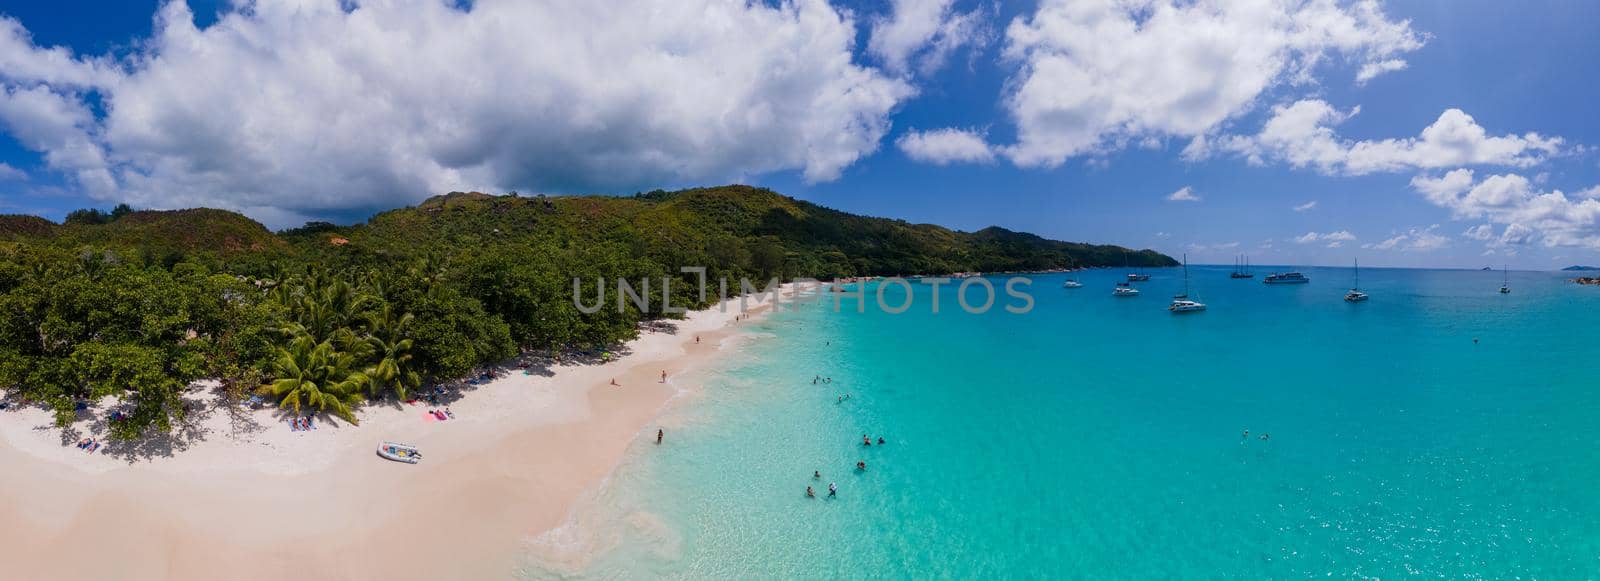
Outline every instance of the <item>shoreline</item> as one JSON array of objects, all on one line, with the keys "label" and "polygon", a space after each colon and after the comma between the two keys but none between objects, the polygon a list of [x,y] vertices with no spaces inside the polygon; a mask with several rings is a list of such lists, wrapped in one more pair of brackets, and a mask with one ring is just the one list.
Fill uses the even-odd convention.
[{"label": "shoreline", "polygon": [[[229,412],[210,406],[196,414],[180,447],[141,461],[78,450],[50,424],[50,413],[36,408],[0,412],[0,509],[0,557],[19,577],[63,579],[282,578],[418,579],[503,577],[512,572],[528,539],[564,525],[580,500],[612,474],[636,439],[650,436],[652,423],[673,399],[690,388],[672,383],[683,371],[702,368],[734,351],[726,346],[745,334],[738,324],[771,311],[772,303],[757,304],[744,313],[736,298],[673,322],[676,332],[648,332],[627,344],[627,354],[603,364],[555,364],[549,376],[512,372],[479,386],[450,404],[455,420],[426,419],[427,405],[369,405],[360,410],[361,426],[319,424],[317,430],[293,432],[275,409],[245,410],[243,426]],[[377,458],[374,448],[383,439],[419,445],[425,455],[422,464],[406,465]],[[785,284],[781,296],[794,301],[796,288]]]}]

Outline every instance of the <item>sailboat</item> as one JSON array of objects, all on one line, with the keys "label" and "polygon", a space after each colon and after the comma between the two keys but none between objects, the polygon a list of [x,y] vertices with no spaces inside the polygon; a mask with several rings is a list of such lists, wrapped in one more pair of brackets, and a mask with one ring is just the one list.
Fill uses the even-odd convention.
[{"label": "sailboat", "polygon": [[[1151,278],[1149,275],[1142,272],[1142,266],[1138,272],[1129,272],[1126,276],[1127,280],[1131,282],[1142,282],[1147,281]],[[1128,264],[1128,256],[1125,251],[1125,268]]]},{"label": "sailboat", "polygon": [[1206,305],[1189,298],[1189,280],[1187,266],[1186,253],[1183,261],[1184,277],[1184,293],[1175,296],[1173,301],[1169,306],[1169,311],[1175,314],[1182,313],[1203,311],[1206,310]]},{"label": "sailboat", "polygon": [[1357,258],[1354,267],[1354,280],[1352,289],[1344,296],[1344,301],[1354,303],[1367,301],[1370,297],[1359,289],[1359,262]]},{"label": "sailboat", "polygon": [[1243,255],[1236,260],[1236,269],[1230,274],[1230,278],[1235,279],[1244,279],[1253,278],[1253,273],[1248,272],[1248,257]]},{"label": "sailboat", "polygon": [[1063,288],[1080,288],[1084,285],[1075,278],[1069,278],[1062,284]]},{"label": "sailboat", "polygon": [[1503,266],[1503,283],[1499,290],[1500,294],[1510,294],[1511,290],[1509,287],[1508,268],[1509,267]]}]

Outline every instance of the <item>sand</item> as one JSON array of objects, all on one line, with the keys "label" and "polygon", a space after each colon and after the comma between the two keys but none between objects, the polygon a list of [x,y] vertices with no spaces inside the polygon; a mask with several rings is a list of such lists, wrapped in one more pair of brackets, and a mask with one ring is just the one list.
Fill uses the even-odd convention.
[{"label": "sand", "polygon": [[[577,501],[612,473],[631,445],[653,445],[657,427],[652,422],[669,402],[689,388],[671,378],[716,361],[749,320],[769,309],[755,304],[742,313],[736,299],[727,308],[694,312],[676,323],[676,332],[647,332],[627,346],[626,354],[608,363],[552,365],[545,374],[528,375],[516,370],[472,389],[449,406],[456,419],[441,422],[426,415],[429,405],[368,406],[359,413],[359,427],[321,420],[316,430],[294,432],[276,409],[227,411],[209,404],[215,398],[200,386],[191,397],[202,406],[178,437],[86,453],[73,445],[95,427],[85,418],[63,435],[42,408],[0,411],[0,562],[8,579],[498,579],[510,577],[527,540],[567,522]],[[384,461],[374,453],[382,439],[416,444],[425,454],[421,465]]]}]

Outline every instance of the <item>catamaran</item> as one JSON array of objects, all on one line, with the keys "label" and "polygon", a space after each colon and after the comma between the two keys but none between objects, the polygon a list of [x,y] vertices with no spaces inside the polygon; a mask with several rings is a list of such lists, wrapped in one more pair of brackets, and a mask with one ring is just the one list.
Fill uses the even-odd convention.
[{"label": "catamaran", "polygon": [[1508,270],[1508,266],[1503,266],[1503,283],[1499,290],[1500,294],[1510,294],[1511,290],[1509,286]]},{"label": "catamaran", "polygon": [[1263,284],[1304,284],[1309,282],[1309,279],[1299,272],[1292,271],[1283,273],[1275,273],[1264,277]]},{"label": "catamaran", "polygon": [[1120,297],[1130,297],[1139,295],[1140,291],[1134,288],[1127,282],[1119,282],[1114,289],[1113,296]]},{"label": "catamaran", "polygon": [[1230,274],[1230,278],[1235,279],[1244,279],[1253,278],[1253,273],[1249,272],[1248,257],[1242,254],[1236,261],[1236,269]]},{"label": "catamaran", "polygon": [[1354,265],[1354,280],[1352,288],[1344,297],[1344,301],[1354,303],[1367,301],[1370,297],[1359,289],[1359,263],[1357,259]]},{"label": "catamaran", "polygon": [[1175,314],[1182,313],[1203,311],[1206,310],[1206,305],[1197,301],[1188,298],[1189,290],[1189,280],[1187,266],[1186,253],[1183,258],[1184,280],[1184,293],[1175,296],[1173,301],[1169,306],[1169,311]]}]

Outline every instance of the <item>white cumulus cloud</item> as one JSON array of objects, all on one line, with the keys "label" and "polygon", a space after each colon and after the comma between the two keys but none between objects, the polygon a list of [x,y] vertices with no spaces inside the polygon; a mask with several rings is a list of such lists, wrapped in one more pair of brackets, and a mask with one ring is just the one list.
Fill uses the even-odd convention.
[{"label": "white cumulus cloud", "polygon": [[959,12],[954,10],[954,0],[892,0],[890,15],[873,19],[867,48],[869,53],[880,59],[889,70],[904,73],[914,68],[925,74],[931,74],[943,65],[950,54],[964,46],[982,45],[987,42],[989,33],[981,9]]},{"label": "white cumulus cloud", "polygon": [[1416,252],[1425,252],[1439,249],[1448,246],[1450,242],[1449,238],[1436,232],[1440,228],[1437,223],[1424,228],[1410,228],[1406,232],[1397,234],[1379,243],[1362,245],[1362,248],[1389,251]]},{"label": "white cumulus cloud", "polygon": [[1191,158],[1203,157],[1217,150],[1243,155],[1252,163],[1284,162],[1296,167],[1311,167],[1325,174],[1356,175],[1412,169],[1432,169],[1467,165],[1532,166],[1559,152],[1563,140],[1530,132],[1522,135],[1492,136],[1469,115],[1458,109],[1448,109],[1415,137],[1378,140],[1352,140],[1340,138],[1332,128],[1359,113],[1359,107],[1343,112],[1322,100],[1310,99],[1277,108],[1257,135],[1225,137],[1187,151]]},{"label": "white cumulus cloud", "polygon": [[[1411,186],[1430,202],[1451,211],[1453,217],[1459,219],[1480,219],[1506,227],[1495,243],[1506,245],[1523,245],[1537,239],[1545,246],[1571,246],[1600,249],[1600,199],[1581,195],[1570,196],[1559,190],[1545,190],[1534,185],[1532,181],[1518,174],[1497,174],[1478,180],[1472,169],[1457,169],[1440,176],[1419,176],[1411,180]],[[1489,240],[1493,234],[1487,234],[1481,228],[1469,231],[1472,239]]]},{"label": "white cumulus cloud", "polygon": [[1314,200],[1296,205],[1292,208],[1296,212],[1306,212],[1316,208],[1318,202]]},{"label": "white cumulus cloud", "polygon": [[[451,189],[514,189],[551,192],[615,191],[798,170],[810,181],[828,181],[880,146],[892,110],[915,92],[907,82],[853,62],[856,24],[823,0],[793,0],[774,4],[736,0],[478,0],[467,5],[443,0],[257,0],[236,5],[206,29],[197,28],[184,2],[170,2],[160,10],[152,33],[126,59],[75,57],[64,49],[36,46],[16,20],[0,19],[0,127],[25,146],[43,153],[49,168],[74,177],[91,196],[149,207],[216,206],[242,210],[281,224],[330,210],[387,207]],[[94,95],[106,105],[99,112],[87,105]]]},{"label": "white cumulus cloud", "polygon": [[1277,85],[1314,83],[1313,71],[1333,54],[1362,67],[1358,80],[1403,67],[1402,55],[1421,47],[1424,40],[1407,22],[1388,19],[1377,0],[1261,0],[1241,2],[1158,0],[1042,0],[1036,12],[1016,19],[1007,27],[1005,56],[1020,65],[1004,104],[1017,126],[1018,142],[1006,151],[1017,165],[1053,167],[1074,156],[1102,153],[1151,136],[1197,137],[1208,133],[1225,121],[1250,109],[1263,92]]},{"label": "white cumulus cloud", "polygon": [[977,163],[986,163],[994,160],[994,154],[991,147],[985,140],[983,136],[972,130],[946,128],[923,132],[912,130],[903,135],[896,141],[896,145],[911,159],[923,162],[944,165],[960,162]]},{"label": "white cumulus cloud", "polygon": [[7,181],[23,181],[28,179],[28,174],[24,171],[16,168],[6,163],[0,162],[0,182]]},{"label": "white cumulus cloud", "polygon": [[1347,230],[1342,230],[1326,233],[1320,233],[1313,231],[1292,239],[1298,244],[1309,244],[1323,242],[1327,248],[1337,248],[1342,247],[1344,243],[1356,240],[1356,236]]},{"label": "white cumulus cloud", "polygon": [[1191,186],[1185,186],[1177,190],[1166,196],[1166,200],[1171,201],[1199,202],[1202,198],[1194,194]]}]

